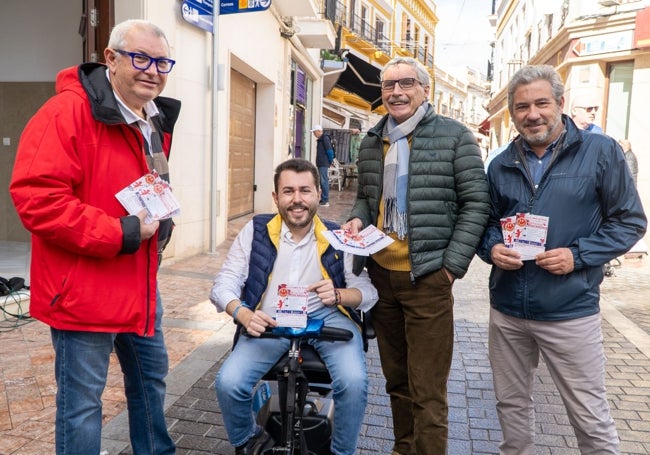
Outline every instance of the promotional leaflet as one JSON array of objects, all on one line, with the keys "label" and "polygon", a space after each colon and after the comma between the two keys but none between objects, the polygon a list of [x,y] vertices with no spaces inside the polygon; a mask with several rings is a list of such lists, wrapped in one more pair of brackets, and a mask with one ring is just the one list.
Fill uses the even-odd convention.
[{"label": "promotional leaflet", "polygon": [[536,255],[545,251],[549,220],[549,217],[524,213],[517,213],[514,217],[510,216],[501,219],[502,232],[505,246],[519,252],[523,261],[535,259]]},{"label": "promotional leaflet", "polygon": [[169,183],[163,180],[154,169],[152,172],[141,177],[120,191],[115,196],[130,215],[135,215],[144,208],[148,211],[148,215],[145,220],[146,224],[154,221],[166,219],[180,214],[180,205],[171,190]]},{"label": "promotional leaflet", "polygon": [[293,286],[289,286],[285,284],[278,285],[276,311],[275,318],[279,326],[302,328],[306,327],[307,323],[308,292],[306,287]]},{"label": "promotional leaflet", "polygon": [[340,229],[324,232],[324,236],[335,249],[361,256],[367,256],[377,252],[391,244],[394,240],[373,225],[370,225],[361,231],[356,235],[352,235],[349,231]]}]

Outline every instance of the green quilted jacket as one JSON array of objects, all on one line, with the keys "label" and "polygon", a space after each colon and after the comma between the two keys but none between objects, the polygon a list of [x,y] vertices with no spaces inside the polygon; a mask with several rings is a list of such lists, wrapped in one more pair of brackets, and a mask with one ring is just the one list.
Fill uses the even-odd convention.
[{"label": "green quilted jacket", "polygon": [[[464,276],[476,251],[488,220],[490,204],[487,183],[479,148],[472,132],[460,122],[437,114],[430,110],[413,132],[410,144],[408,198],[408,241],[412,276],[413,280],[444,267],[458,279]],[[378,214],[383,182],[383,149],[382,132],[388,117],[384,117],[374,128],[370,129],[360,146],[358,161],[358,194],[349,219],[360,218],[365,226],[377,223]],[[365,263],[365,258],[357,257],[355,261],[355,268],[358,272]]]}]

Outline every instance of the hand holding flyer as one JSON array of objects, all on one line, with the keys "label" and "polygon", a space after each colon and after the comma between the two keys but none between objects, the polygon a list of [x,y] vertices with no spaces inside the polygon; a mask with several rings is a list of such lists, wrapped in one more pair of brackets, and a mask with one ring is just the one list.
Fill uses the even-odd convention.
[{"label": "hand holding flyer", "polygon": [[393,242],[393,239],[388,236],[383,232],[371,224],[356,235],[353,235],[348,231],[342,229],[327,231],[323,233],[326,238],[335,249],[362,256],[367,256],[381,250]]},{"label": "hand holding flyer", "polygon": [[306,287],[290,286],[283,284],[278,287],[278,291],[275,318],[279,326],[288,327],[304,328],[307,324],[308,291]]},{"label": "hand holding flyer", "polygon": [[147,223],[172,217],[180,213],[180,206],[177,200],[173,194],[170,186],[166,181],[162,180],[157,172],[154,169],[152,172],[141,177],[120,191],[115,196],[127,211],[130,215],[135,215],[144,208],[148,211],[148,215],[145,221]]},{"label": "hand holding flyer", "polygon": [[537,254],[545,251],[549,217],[524,213],[517,213],[515,217],[510,216],[501,219],[502,232],[505,246],[511,248],[520,253],[522,261],[533,260]]}]

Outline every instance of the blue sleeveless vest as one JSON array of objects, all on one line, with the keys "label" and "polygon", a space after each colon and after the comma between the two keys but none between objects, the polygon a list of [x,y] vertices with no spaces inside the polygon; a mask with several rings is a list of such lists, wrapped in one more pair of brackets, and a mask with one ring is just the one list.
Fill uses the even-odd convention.
[{"label": "blue sleeveless vest", "polygon": [[[249,308],[257,308],[268,285],[270,276],[277,256],[277,248],[280,238],[272,238],[268,228],[271,223],[280,223],[279,215],[267,214],[253,216],[254,231],[249,268],[249,272],[242,291],[242,299]],[[321,256],[321,264],[324,271],[333,282],[336,288],[346,288],[343,251],[336,250],[328,244],[326,250]],[[339,225],[333,222],[315,218],[314,223],[322,222],[328,230],[338,229]],[[319,244],[328,241],[316,230],[315,235]],[[353,320],[357,320],[355,312],[339,307],[346,314],[351,313]]]}]

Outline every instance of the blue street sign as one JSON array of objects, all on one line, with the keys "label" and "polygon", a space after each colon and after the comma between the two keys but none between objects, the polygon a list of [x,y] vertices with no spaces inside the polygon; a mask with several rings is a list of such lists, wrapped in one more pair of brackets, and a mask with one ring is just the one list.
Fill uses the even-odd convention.
[{"label": "blue street sign", "polygon": [[[214,33],[213,14],[213,0],[183,0],[181,5],[183,18],[188,22],[205,30],[211,33]],[[249,12],[262,11],[269,8],[272,0],[220,0],[220,14],[230,14],[244,12]]]},{"label": "blue street sign", "polygon": [[183,0],[181,8],[182,8],[182,16],[186,21],[207,31],[213,34],[213,0]]},{"label": "blue street sign", "polygon": [[268,9],[271,4],[271,0],[220,0],[220,14],[228,14],[244,12],[249,12],[262,11]]}]

